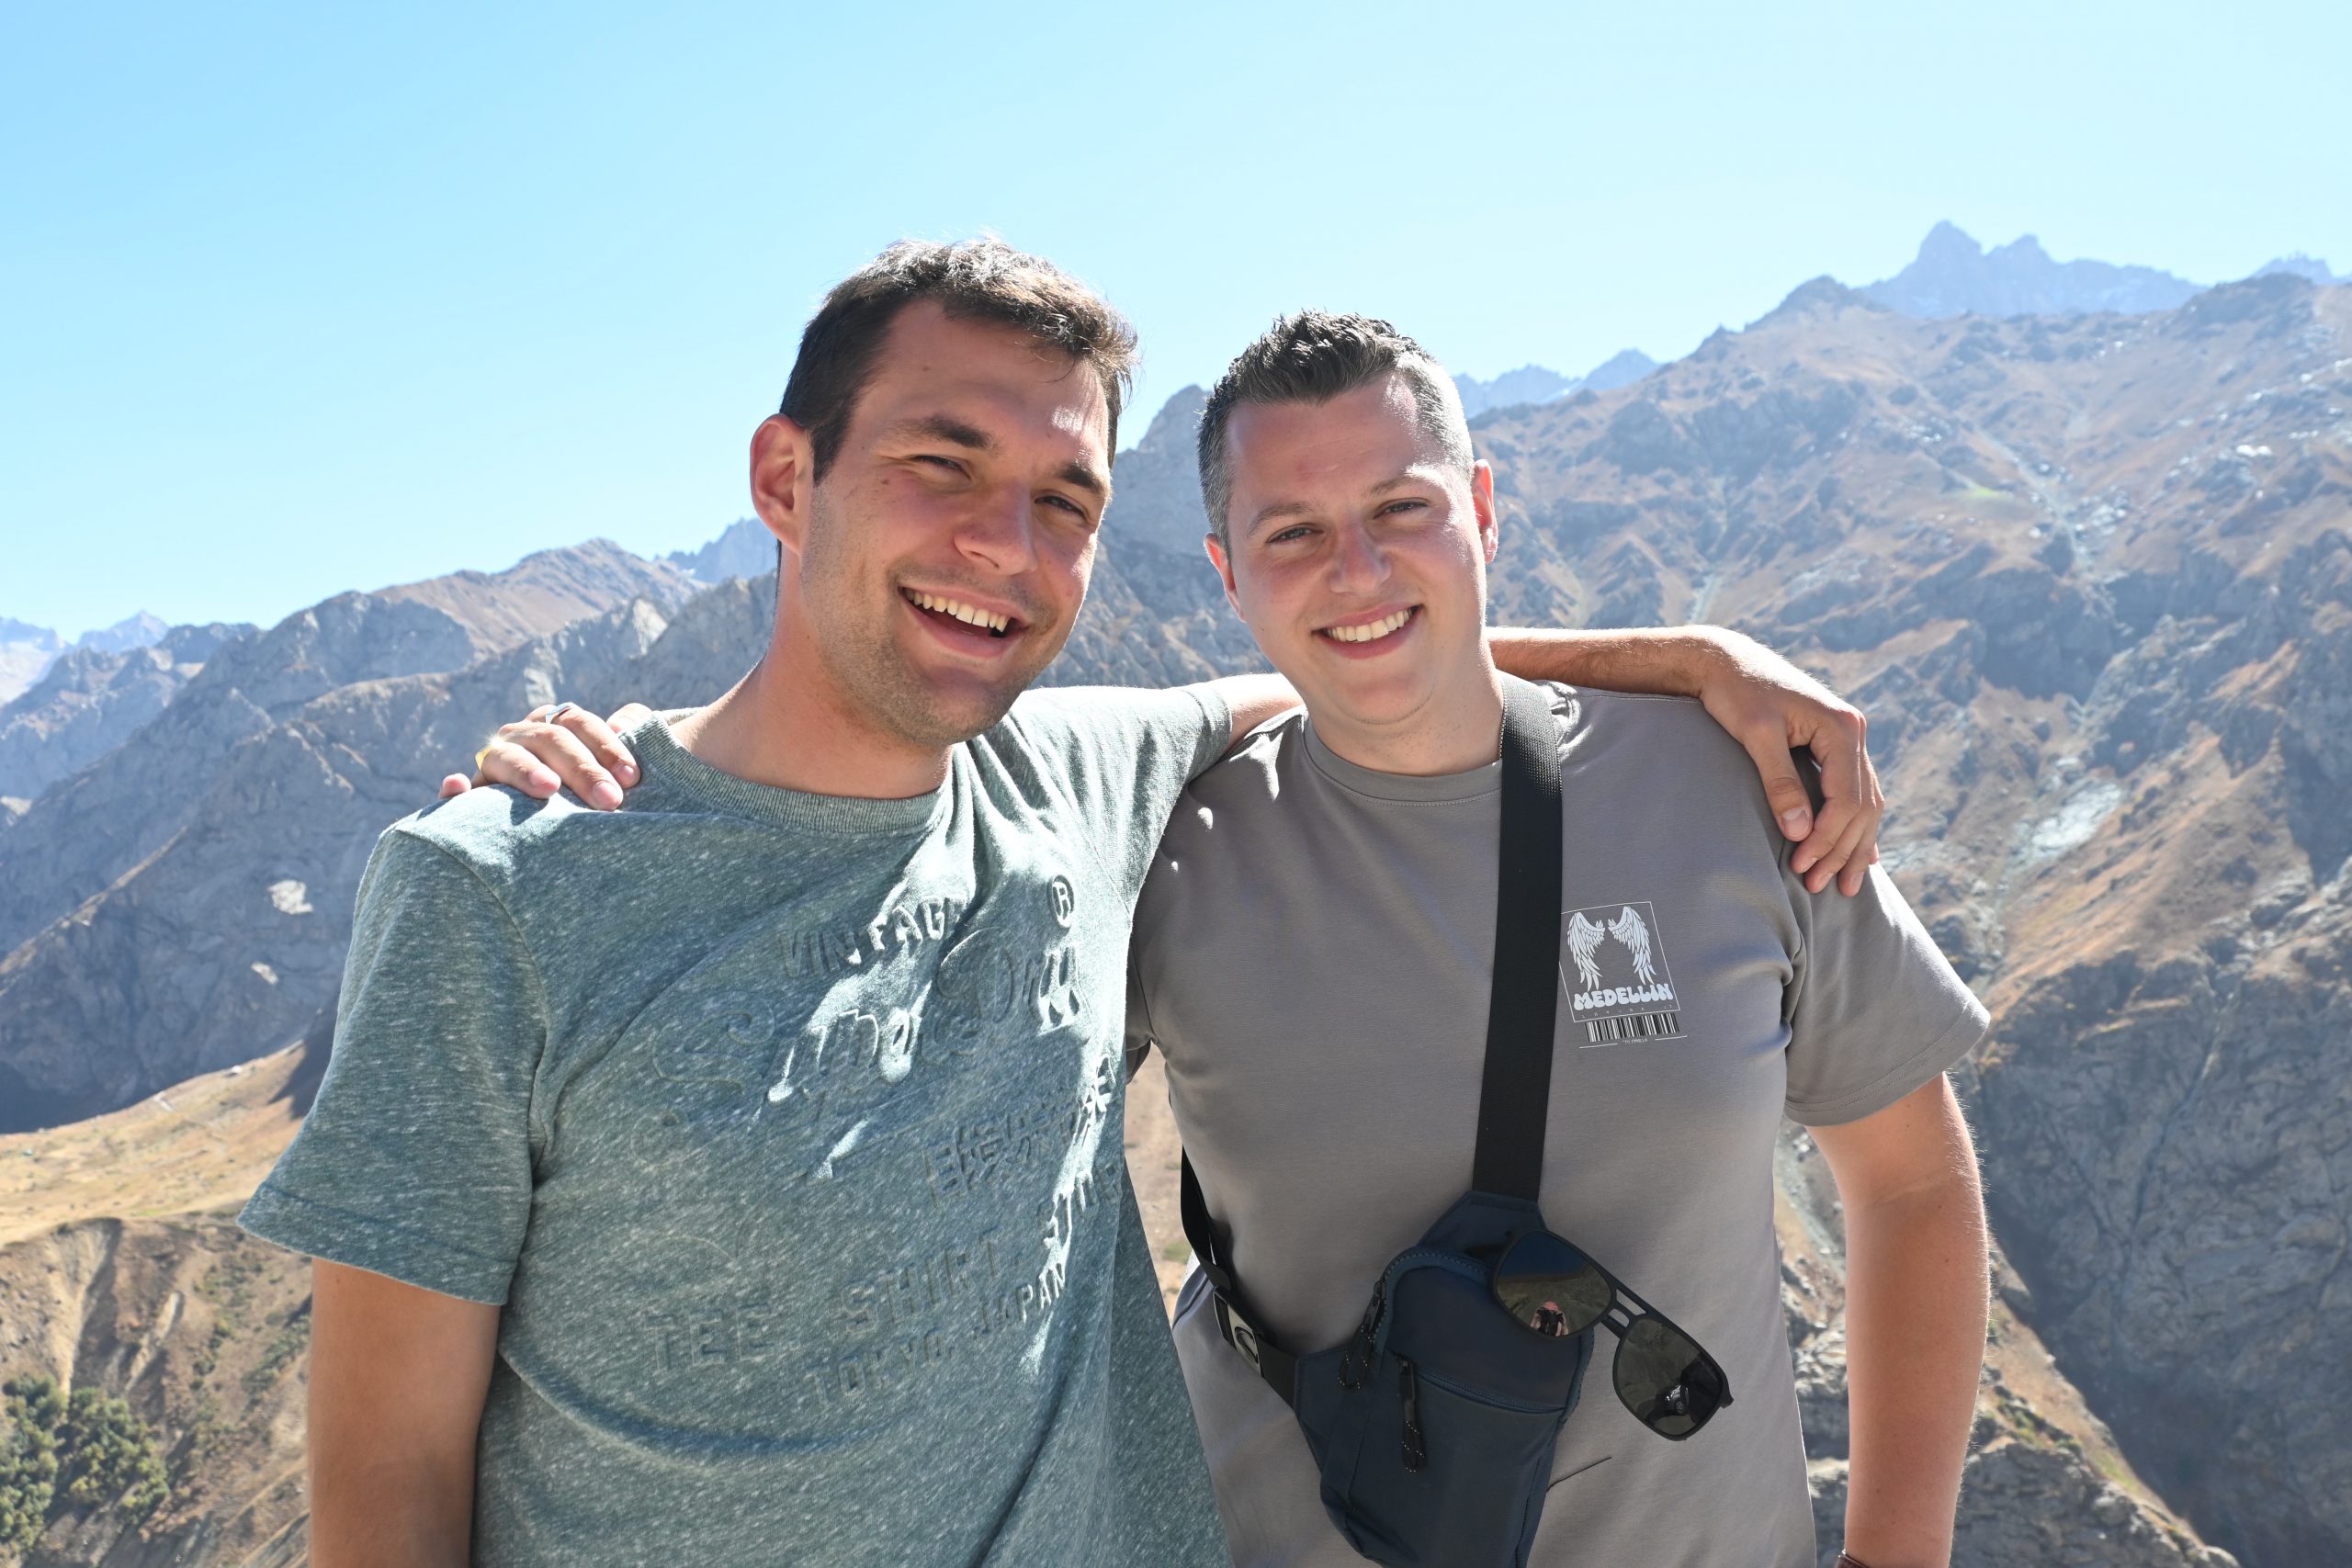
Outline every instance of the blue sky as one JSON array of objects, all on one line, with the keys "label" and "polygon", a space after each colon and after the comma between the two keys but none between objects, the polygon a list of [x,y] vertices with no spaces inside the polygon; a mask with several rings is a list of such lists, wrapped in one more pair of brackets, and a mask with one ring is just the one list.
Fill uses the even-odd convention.
[{"label": "blue sky", "polygon": [[10,6],[0,20],[0,613],[75,632],[148,608],[170,620],[274,619],[335,591],[511,562],[527,550],[602,535],[648,553],[700,543],[743,512],[745,442],[780,391],[799,327],[826,286],[894,237],[997,231],[1099,284],[1143,330],[1142,411],[1204,378],[1276,312],[1309,302],[1389,314],[1457,369],[1487,376],[1532,360],[1575,373],[1629,345],[1671,358],[1824,271],[1858,284],[1898,270],[1939,218],[1995,243],[2031,231],[2056,254],[2149,264],[2210,282],[2301,249],[2352,270],[2352,136],[2342,111],[2352,7],[2290,2],[2253,13],[2169,4],[1293,6]]}]

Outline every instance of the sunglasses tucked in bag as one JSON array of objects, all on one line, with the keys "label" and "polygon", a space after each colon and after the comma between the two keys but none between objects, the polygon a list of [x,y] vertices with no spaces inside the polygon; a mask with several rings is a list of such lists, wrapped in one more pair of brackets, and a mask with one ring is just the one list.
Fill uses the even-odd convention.
[{"label": "sunglasses tucked in bag", "polygon": [[1733,1400],[1723,1371],[1700,1346],[1544,1224],[1538,1206],[1556,1005],[1562,838],[1555,725],[1541,691],[1506,677],[1503,797],[1494,974],[1472,1190],[1383,1273],[1357,1330],[1346,1344],[1299,1359],[1266,1339],[1252,1325],[1188,1159],[1182,1164],[1182,1214],[1222,1337],[1291,1404],[1320,1470],[1322,1503],[1355,1550],[1392,1568],[1523,1568],[1542,1514],[1557,1434],[1577,1400],[1598,1326],[1617,1338],[1611,1379],[1621,1402],[1651,1431],[1676,1441],[1691,1436]]}]

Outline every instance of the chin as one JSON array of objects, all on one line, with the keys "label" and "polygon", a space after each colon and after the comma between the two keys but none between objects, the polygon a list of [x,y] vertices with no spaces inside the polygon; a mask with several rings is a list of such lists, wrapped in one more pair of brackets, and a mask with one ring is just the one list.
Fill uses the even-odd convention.
[{"label": "chin", "polygon": [[964,687],[952,693],[933,692],[930,699],[900,706],[896,714],[902,733],[924,745],[945,748],[968,740],[992,728],[1002,718],[1025,688],[1025,683],[1005,689]]},{"label": "chin", "polygon": [[1311,712],[1318,709],[1362,728],[1383,729],[1408,723],[1426,713],[1434,692],[1428,682],[1388,680],[1357,686],[1340,682],[1325,683],[1320,692],[1310,694],[1301,688]]}]

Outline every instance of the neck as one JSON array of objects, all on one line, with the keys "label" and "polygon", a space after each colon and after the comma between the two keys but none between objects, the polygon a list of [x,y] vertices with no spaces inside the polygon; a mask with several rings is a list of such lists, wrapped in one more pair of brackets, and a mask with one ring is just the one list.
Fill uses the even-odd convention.
[{"label": "neck", "polygon": [[768,786],[828,795],[883,799],[911,797],[939,787],[947,775],[948,751],[913,743],[881,728],[848,702],[827,672],[810,640],[780,616],[767,650],[760,662],[723,696],[674,726],[677,741],[695,757],[735,777]]},{"label": "neck", "polygon": [[1345,761],[1373,771],[1414,776],[1431,776],[1465,772],[1493,762],[1498,756],[1503,708],[1500,678],[1482,645],[1475,668],[1435,689],[1412,715],[1388,724],[1366,724],[1309,705],[1309,717],[1325,746]]}]

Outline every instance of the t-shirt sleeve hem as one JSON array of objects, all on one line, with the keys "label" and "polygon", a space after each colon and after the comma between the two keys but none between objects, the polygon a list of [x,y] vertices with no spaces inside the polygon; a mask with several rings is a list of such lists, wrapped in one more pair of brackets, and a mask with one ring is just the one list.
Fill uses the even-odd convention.
[{"label": "t-shirt sleeve hem", "polygon": [[266,1182],[246,1203],[237,1218],[242,1228],[263,1240],[311,1257],[376,1273],[438,1293],[489,1305],[504,1305],[513,1272],[513,1264],[464,1251],[424,1236],[410,1228],[309,1200]]},{"label": "t-shirt sleeve hem", "polygon": [[1837,1125],[1857,1121],[1895,1103],[1966,1057],[1989,1030],[1989,1017],[1980,1007],[1955,1022],[1929,1044],[1860,1089],[1844,1095],[1818,1101],[1785,1101],[1784,1112],[1790,1121],[1809,1127]]},{"label": "t-shirt sleeve hem", "polygon": [[1188,689],[1203,710],[1204,724],[1199,746],[1186,773],[1187,781],[1197,779],[1222,758],[1234,743],[1232,706],[1212,683],[1197,683]]}]

